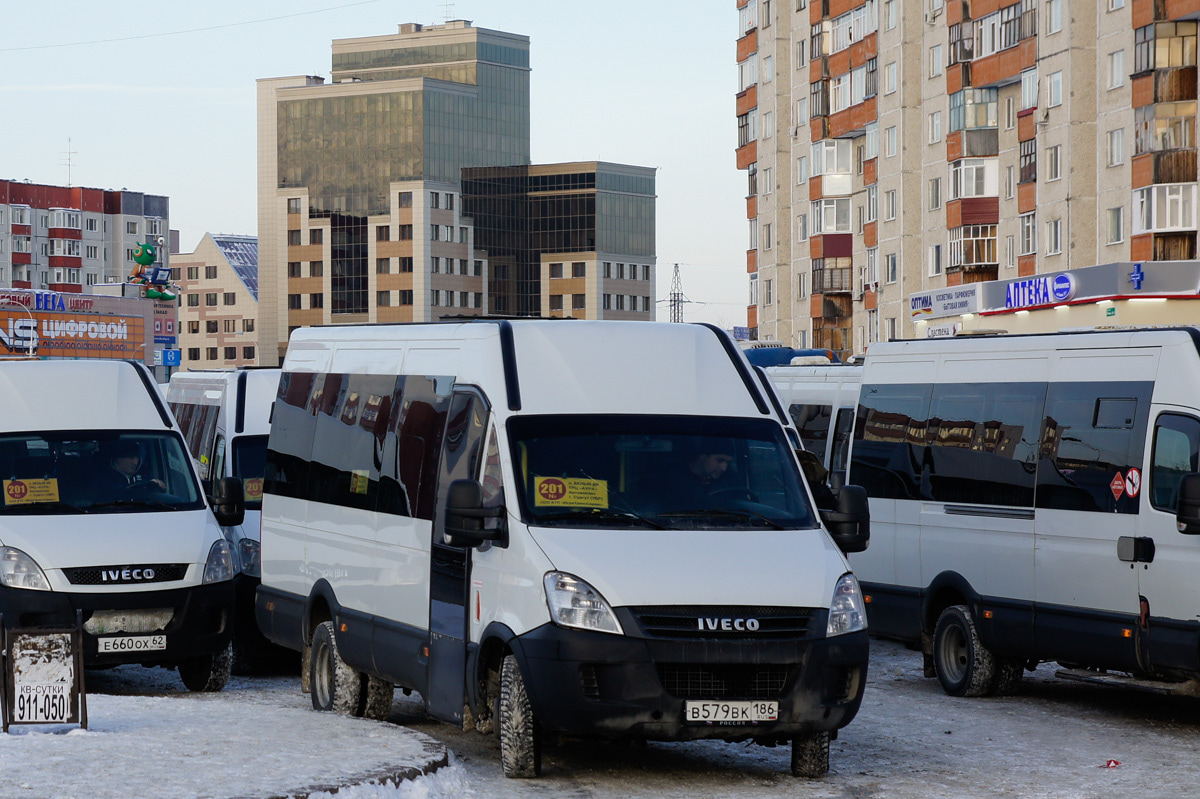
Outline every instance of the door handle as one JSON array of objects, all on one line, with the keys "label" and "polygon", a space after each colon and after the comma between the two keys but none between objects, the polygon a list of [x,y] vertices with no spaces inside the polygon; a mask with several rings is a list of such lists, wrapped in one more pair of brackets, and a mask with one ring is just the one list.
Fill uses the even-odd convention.
[{"label": "door handle", "polygon": [[1149,563],[1153,561],[1155,553],[1154,539],[1147,537],[1137,537],[1123,536],[1118,538],[1117,545],[1117,554],[1119,561],[1132,563],[1137,562]]}]

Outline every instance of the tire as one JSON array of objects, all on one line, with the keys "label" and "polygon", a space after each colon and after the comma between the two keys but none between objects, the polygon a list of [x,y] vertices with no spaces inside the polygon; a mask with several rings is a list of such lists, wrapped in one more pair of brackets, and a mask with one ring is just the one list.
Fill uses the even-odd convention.
[{"label": "tire", "polygon": [[1002,696],[1017,692],[1023,679],[1024,663],[1021,659],[996,658],[992,685],[989,691],[989,695]]},{"label": "tire", "polygon": [[819,778],[828,774],[829,766],[830,733],[826,731],[797,736],[792,742],[791,763],[792,774],[797,777],[808,778]]},{"label": "tire", "polygon": [[226,685],[230,676],[233,657],[232,646],[228,646],[217,654],[192,658],[179,664],[178,669],[182,682],[191,692],[220,692]]},{"label": "tire", "polygon": [[541,730],[532,710],[528,694],[515,656],[507,655],[502,664],[500,691],[498,703],[501,761],[505,776],[511,778],[527,778],[539,776],[541,769]]},{"label": "tire", "polygon": [[310,683],[312,707],[319,711],[330,711],[346,715],[361,715],[364,703],[364,676],[342,660],[338,651],[333,623],[327,620],[317,627],[313,636],[310,666]]},{"label": "tire", "polygon": [[366,693],[363,712],[364,717],[379,721],[386,721],[390,718],[394,695],[394,685],[389,681],[373,676],[366,676],[364,680]]},{"label": "tire", "polygon": [[939,617],[934,631],[933,654],[935,671],[945,693],[952,696],[975,697],[987,695],[994,687],[996,661],[991,652],[981,645],[969,608],[964,605],[955,605],[946,608]]}]

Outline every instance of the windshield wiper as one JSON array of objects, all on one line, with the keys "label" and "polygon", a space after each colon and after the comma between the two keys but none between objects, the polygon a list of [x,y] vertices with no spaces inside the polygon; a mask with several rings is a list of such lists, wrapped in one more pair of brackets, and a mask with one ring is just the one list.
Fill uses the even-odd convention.
[{"label": "windshield wiper", "polygon": [[567,519],[575,519],[586,518],[592,520],[611,520],[636,521],[649,527],[662,530],[667,528],[651,519],[631,511],[596,508],[587,508],[564,511],[537,517],[539,522]]},{"label": "windshield wiper", "polygon": [[139,507],[170,511],[178,509],[178,506],[165,503],[158,501],[146,499],[119,499],[113,501],[101,503],[95,503],[89,507],[93,509],[117,507]]},{"label": "windshield wiper", "polygon": [[715,509],[685,510],[658,512],[658,516],[669,516],[685,518],[695,518],[709,516],[741,518],[746,519],[756,519],[764,522],[775,529],[786,529],[783,525],[767,516],[753,511],[737,509]]},{"label": "windshield wiper", "polygon": [[71,504],[57,501],[37,501],[39,502],[19,503],[8,506],[7,510],[12,511],[19,511],[27,509],[55,512],[61,511],[85,514],[87,510]]}]

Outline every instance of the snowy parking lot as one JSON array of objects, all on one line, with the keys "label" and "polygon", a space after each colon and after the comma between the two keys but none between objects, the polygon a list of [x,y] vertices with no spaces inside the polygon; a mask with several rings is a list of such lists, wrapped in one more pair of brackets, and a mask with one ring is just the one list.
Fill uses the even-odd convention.
[{"label": "snowy parking lot", "polygon": [[919,655],[889,641],[872,641],[872,668],[861,713],[832,746],[830,775],[819,781],[791,777],[787,749],[705,742],[637,745],[574,743],[547,749],[541,778],[534,783],[502,778],[496,739],[425,719],[418,699],[397,693],[390,724],[315,713],[291,676],[235,678],[221,694],[189,694],[171,672],[130,667],[89,674],[89,731],[65,727],[21,727],[0,738],[0,762],[5,772],[0,797],[210,796],[214,797],[321,796],[324,790],[403,772],[416,765],[435,765],[434,773],[390,787],[364,785],[337,792],[339,799],[374,797],[521,797],[534,792],[543,797],[793,797],[1103,797],[1192,795],[1200,778],[1200,702],[1061,681],[1049,663],[1028,676],[1020,694],[1003,698],[961,699],[944,696],[937,681],[922,677]]}]

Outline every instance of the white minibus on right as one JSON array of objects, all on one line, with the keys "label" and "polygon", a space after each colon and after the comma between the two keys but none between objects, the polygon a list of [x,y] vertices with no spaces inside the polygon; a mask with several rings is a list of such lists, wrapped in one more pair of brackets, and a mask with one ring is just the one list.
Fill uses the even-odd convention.
[{"label": "white minibus on right", "polygon": [[[1200,677],[1200,429],[1200,329],[1180,328],[967,337],[874,343],[864,361],[847,480],[868,490],[872,522],[872,547],[849,558],[862,583],[872,632],[922,643],[927,673],[953,695],[985,695],[1011,691],[1027,666],[1051,660],[1064,665],[1061,677],[1191,690]],[[773,373],[785,407],[817,402],[836,367],[825,367],[824,375],[794,380],[787,390]]]}]

